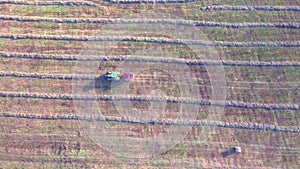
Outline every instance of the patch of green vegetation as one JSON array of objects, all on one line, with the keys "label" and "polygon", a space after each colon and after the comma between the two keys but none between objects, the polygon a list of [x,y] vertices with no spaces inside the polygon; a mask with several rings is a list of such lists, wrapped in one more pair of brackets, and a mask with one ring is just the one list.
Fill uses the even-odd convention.
[{"label": "patch of green vegetation", "polygon": [[298,14],[292,13],[294,12],[280,11],[278,12],[270,11],[266,13],[265,11],[202,11],[198,9],[194,9],[187,13],[184,17],[185,19],[203,21],[203,20],[217,22],[229,22],[233,23],[254,22],[269,22],[290,21],[296,21],[295,17],[296,18],[299,17]]},{"label": "patch of green vegetation", "polygon": [[70,8],[66,6],[15,6],[14,9],[15,15],[35,16],[38,14],[39,14],[39,16],[59,15],[67,14],[70,10]]},{"label": "patch of green vegetation", "polygon": [[252,6],[261,4],[268,5],[272,5],[276,6],[276,5],[280,6],[291,5],[297,5],[297,3],[296,1],[292,1],[274,0],[265,0],[261,1],[245,0],[221,0],[223,1],[217,0],[211,0],[207,1],[208,0],[204,1],[199,1],[192,5],[198,4],[197,5],[205,6],[220,5],[224,5],[241,6]]},{"label": "patch of green vegetation", "polygon": [[3,46],[5,44],[6,40],[7,39],[1,38],[0,39],[0,46]]},{"label": "patch of green vegetation", "polygon": [[275,29],[269,28],[271,29],[260,28],[238,29],[218,28],[206,28],[202,29],[203,33],[210,39],[208,40],[217,41],[236,41],[240,42],[255,41],[296,41],[298,36],[297,35],[300,31],[298,30]]},{"label": "patch of green vegetation", "polygon": [[222,61],[223,60],[239,60],[250,61],[254,60],[261,61],[300,61],[299,53],[299,49],[297,48],[285,48],[281,47],[273,48],[260,48],[256,47],[246,48],[230,48],[216,47],[215,49],[217,50]]}]

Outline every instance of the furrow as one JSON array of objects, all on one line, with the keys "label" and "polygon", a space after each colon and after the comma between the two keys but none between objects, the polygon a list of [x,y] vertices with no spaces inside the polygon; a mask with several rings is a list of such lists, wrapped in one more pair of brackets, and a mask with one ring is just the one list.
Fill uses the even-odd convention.
[{"label": "furrow", "polygon": [[39,59],[43,60],[44,59],[64,61],[136,61],[140,62],[169,63],[183,64],[192,65],[203,65],[207,66],[212,65],[235,66],[267,66],[274,67],[291,66],[300,67],[300,62],[290,62],[286,61],[278,62],[274,62],[252,61],[230,61],[222,60],[224,61],[204,60],[172,58],[155,57],[147,56],[128,55],[110,56],[94,56],[90,55],[86,56],[76,55],[62,55],[48,54],[26,53],[12,53],[0,52],[0,56],[6,58],[14,58],[35,59]]},{"label": "furrow", "polygon": [[93,3],[94,2],[84,1],[78,1],[74,0],[62,1],[29,1],[11,0],[0,0],[0,4],[7,4],[18,5],[22,5],[45,6],[97,6],[97,4]]},{"label": "furrow", "polygon": [[191,45],[211,46],[218,47],[300,47],[300,41],[289,41],[267,42],[237,42],[215,41],[205,41],[199,40],[177,39],[157,38],[149,37],[143,37],[121,36],[83,36],[61,35],[43,35],[23,34],[0,34],[0,38],[4,38],[16,40],[24,39],[29,40],[46,40],[69,41],[85,41],[83,42],[92,41],[108,41],[137,42],[160,43],[172,44]]},{"label": "furrow", "polygon": [[209,6],[200,8],[200,10],[206,11],[215,10],[223,10],[240,11],[252,11],[256,10],[261,11],[287,11],[298,12],[300,11],[300,7],[298,6],[226,6],[228,5],[221,6],[215,5],[217,6]]},{"label": "furrow", "polygon": [[111,24],[161,24],[182,25],[189,26],[210,27],[214,27],[237,28],[283,28],[296,29],[300,29],[300,24],[298,23],[252,23],[248,22],[244,23],[239,23],[217,22],[198,21],[190,20],[186,20],[164,19],[123,19],[115,18],[117,19],[94,18],[53,18],[45,17],[27,16],[5,15],[0,15],[0,20],[7,20],[25,22],[44,22],[67,23],[88,23]]},{"label": "furrow", "polygon": [[144,95],[101,95],[97,96],[85,95],[78,95],[60,94],[40,93],[18,92],[12,92],[0,91],[0,97],[7,97],[14,98],[12,97],[25,98],[31,98],[48,99],[71,100],[83,100],[87,101],[104,100],[118,100],[141,101],[155,101],[159,102],[163,101],[171,103],[179,103],[186,104],[203,105],[221,107],[227,107],[248,108],[257,108],[271,110],[299,110],[300,106],[296,104],[269,104],[253,102],[229,101],[221,101],[201,100],[193,98],[175,97],[167,96],[163,97],[159,97]]},{"label": "furrow", "polygon": [[141,124],[160,125],[165,125],[194,126],[199,126],[218,127],[238,129],[259,130],[268,131],[285,132],[300,133],[300,127],[282,126],[271,125],[263,124],[252,123],[248,122],[244,123],[231,123],[212,121],[201,121],[197,120],[193,121],[184,121],[176,120],[176,121],[168,119],[166,120],[152,120],[146,121],[142,119],[131,119],[123,117],[114,117],[92,116],[88,116],[66,115],[50,115],[26,114],[6,113],[0,113],[0,117],[22,118],[27,119],[32,119],[55,120],[70,120],[99,121],[105,121],[109,122],[128,123]]}]

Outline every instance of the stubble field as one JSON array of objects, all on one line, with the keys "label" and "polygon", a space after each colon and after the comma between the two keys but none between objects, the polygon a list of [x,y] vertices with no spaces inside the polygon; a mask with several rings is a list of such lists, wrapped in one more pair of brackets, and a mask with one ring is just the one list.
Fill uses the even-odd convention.
[{"label": "stubble field", "polygon": [[[300,159],[300,89],[300,0],[285,1],[281,0],[249,1],[220,1],[216,0],[204,1],[166,1],[154,3],[136,0],[86,1],[20,1],[0,0],[0,158],[0,168],[298,168]],[[223,66],[226,80],[226,100],[222,104],[224,112],[218,121],[206,120],[209,108],[217,105],[211,99],[212,88],[205,65],[211,66],[221,64],[216,61],[199,59],[180,42],[162,36],[144,35],[140,37],[94,37],[107,24],[120,22],[119,17],[150,11],[165,13],[179,17],[185,20],[168,20],[160,19],[159,22],[174,25],[182,23],[188,26],[195,26],[205,34],[210,41],[180,41],[185,44],[209,46],[216,50]],[[74,82],[83,82],[76,87],[87,88],[96,75],[74,74],[74,68],[78,63],[95,62],[99,63],[97,71],[98,75],[115,70],[120,62],[133,61],[187,65],[196,78],[192,86],[197,88],[201,98],[180,97],[178,83],[164,71],[150,69],[138,73],[129,86],[131,95],[117,95],[110,90],[104,90],[102,85],[96,87],[95,92],[97,97],[88,94],[93,91],[87,91],[85,96],[76,96],[76,100],[89,100],[97,103],[105,117],[95,117],[76,113],[73,100],[75,96],[72,89]],[[159,155],[148,158],[134,159],[119,157],[97,145],[82,128],[80,121],[105,121],[111,124],[110,129],[123,135],[135,138],[145,138],[164,133],[169,127],[183,125],[192,127],[185,138],[171,149]],[[154,100],[159,103],[159,97],[149,96],[150,92],[157,89],[165,93],[166,107],[157,118],[150,121],[138,119],[128,119],[122,116],[115,107],[113,97],[122,100],[130,100],[135,110],[146,111]],[[107,56],[98,55],[94,56],[82,55],[82,51],[89,42],[116,41],[123,41],[116,44]],[[176,121],[181,103],[200,105],[195,121]],[[162,57],[130,56],[132,52],[145,49],[159,49],[177,53],[174,57]],[[206,141],[202,142],[202,131],[206,128],[215,128]],[[235,146],[239,146],[243,149],[240,154],[222,155]],[[124,19],[122,23],[130,23],[130,20]],[[137,20],[138,23],[148,23],[143,20]],[[102,50],[100,45],[96,50]]]}]

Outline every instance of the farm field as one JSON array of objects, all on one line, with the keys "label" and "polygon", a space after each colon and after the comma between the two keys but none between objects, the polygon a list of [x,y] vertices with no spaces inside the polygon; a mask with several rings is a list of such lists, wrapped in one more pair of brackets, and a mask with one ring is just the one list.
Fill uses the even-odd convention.
[{"label": "farm field", "polygon": [[[76,0],[55,0],[51,1],[35,0],[0,0],[0,168],[173,168],[299,168],[300,162],[300,0],[266,0],[257,1],[249,0],[208,0],[204,1],[190,0],[101,0],[80,1]],[[109,82],[101,77],[109,71],[136,71],[133,80],[129,82]],[[241,147],[242,153],[232,153],[232,147]],[[162,16],[144,19],[144,13]],[[153,25],[161,25],[169,31],[152,28]]]}]

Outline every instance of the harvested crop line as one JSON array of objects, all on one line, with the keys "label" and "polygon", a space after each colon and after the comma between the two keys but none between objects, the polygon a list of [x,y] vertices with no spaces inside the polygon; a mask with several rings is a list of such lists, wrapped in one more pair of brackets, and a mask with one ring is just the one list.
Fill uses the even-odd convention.
[{"label": "harvested crop line", "polygon": [[[35,73],[15,72],[0,72],[0,77],[7,77],[28,78],[44,79],[63,80],[94,80],[98,78],[100,76],[92,75],[83,75],[63,74],[47,74]],[[248,89],[246,90],[253,89],[253,88],[257,90],[264,89],[273,89],[288,90],[295,89],[295,86],[292,86],[288,84],[279,84],[275,84],[266,86],[259,85],[259,87],[237,85],[222,87],[227,89],[232,88],[236,90],[237,89]],[[162,82],[157,80],[156,82],[163,84],[188,85],[190,84],[188,83],[174,82]],[[154,82],[154,80],[149,80],[145,79],[135,78],[135,82]],[[207,85],[193,84],[193,86],[204,87],[214,87],[211,85]],[[239,84],[239,82],[236,83]],[[163,76],[158,76],[161,77]],[[186,79],[181,79],[184,80]]]},{"label": "harvested crop line", "polygon": [[0,117],[22,118],[27,119],[31,119],[54,120],[81,120],[92,121],[94,120],[99,121],[103,121],[123,123],[147,124],[156,125],[173,125],[196,126],[200,126],[219,127],[239,129],[258,130],[268,131],[287,132],[296,133],[300,133],[300,127],[282,126],[269,125],[265,124],[249,123],[251,122],[243,123],[231,123],[211,121],[201,121],[197,120],[193,121],[183,121],[175,120],[177,121],[166,119],[168,120],[152,120],[146,121],[142,119],[130,119],[122,117],[114,117],[92,116],[88,116],[66,115],[57,115],[27,114],[5,113],[0,113]]},{"label": "harvested crop line", "polygon": [[258,108],[270,110],[300,110],[300,106],[296,104],[273,104],[257,103],[253,102],[248,103],[239,101],[219,101],[201,100],[192,98],[174,97],[169,96],[161,97],[156,97],[144,95],[145,96],[139,95],[101,95],[97,96],[83,95],[56,94],[38,93],[16,92],[12,92],[0,91],[0,97],[7,97],[30,98],[48,99],[71,100],[84,100],[88,101],[103,100],[119,100],[142,101],[158,101],[156,102],[165,101],[171,103],[178,103],[191,104],[202,105],[222,107],[227,106],[227,107],[248,108]]},{"label": "harvested crop line", "polygon": [[182,25],[189,26],[210,27],[214,27],[237,28],[283,28],[296,29],[300,29],[300,24],[298,23],[242,23],[238,23],[216,22],[197,21],[189,20],[185,20],[163,19],[118,19],[120,18],[115,19],[93,18],[50,18],[46,17],[26,16],[18,16],[4,15],[0,15],[0,20],[6,20],[26,22],[44,22],[67,23],[91,23],[110,24],[108,23],[115,24],[161,24]]},{"label": "harvested crop line", "polygon": [[34,73],[16,72],[0,72],[0,76],[9,76],[13,77],[30,78],[46,79],[50,79],[67,80],[93,80],[97,78],[97,76],[89,75],[81,75],[63,74],[46,74]]},{"label": "harvested crop line", "polygon": [[134,61],[143,62],[166,63],[184,64],[191,65],[203,65],[207,66],[212,65],[235,66],[265,66],[274,67],[291,66],[298,67],[300,66],[300,62],[290,62],[286,61],[278,62],[272,62],[250,61],[228,61],[224,60],[222,61],[204,60],[172,58],[153,57],[149,56],[126,55],[110,56],[94,56],[90,55],[86,56],[76,55],[58,55],[48,54],[26,53],[10,53],[0,52],[0,57],[7,58],[14,58],[35,59],[39,59],[44,60],[44,59],[64,61]]},{"label": "harvested crop line", "polygon": [[215,5],[217,6],[209,6],[200,8],[200,10],[208,11],[213,10],[227,10],[238,11],[243,10],[241,11],[247,10],[254,11],[252,10],[267,11],[287,11],[298,12],[300,11],[300,7],[298,6],[225,6],[219,6]]},{"label": "harvested crop line", "polygon": [[160,3],[182,3],[195,2],[198,0],[107,0],[108,2],[115,3],[129,4],[140,3],[153,3],[151,4]]},{"label": "harvested crop line", "polygon": [[23,34],[0,34],[0,38],[4,38],[16,40],[24,39],[29,40],[45,40],[68,41],[85,41],[83,42],[92,41],[105,41],[128,42],[137,42],[160,43],[172,44],[191,45],[212,46],[217,47],[300,47],[300,41],[289,41],[267,42],[236,42],[214,41],[191,40],[185,39],[172,39],[162,38],[144,37],[122,36],[83,36],[61,35],[43,35]]},{"label": "harvested crop line", "polygon": [[67,1],[29,1],[11,0],[0,0],[0,4],[4,4],[21,5],[25,5],[42,6],[97,6],[97,4],[93,3],[94,2],[82,1],[71,0]]}]

